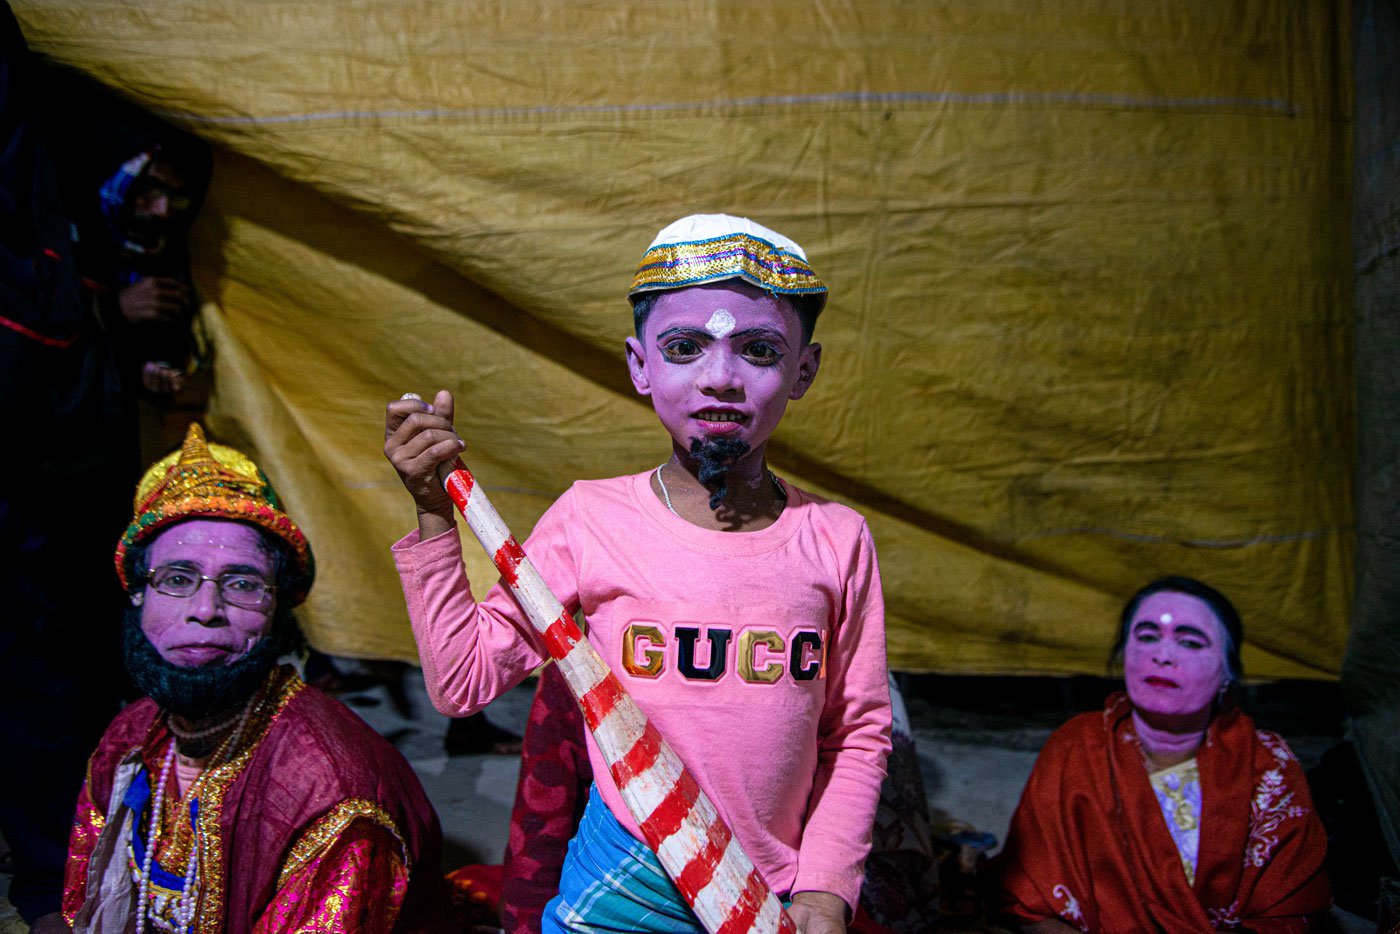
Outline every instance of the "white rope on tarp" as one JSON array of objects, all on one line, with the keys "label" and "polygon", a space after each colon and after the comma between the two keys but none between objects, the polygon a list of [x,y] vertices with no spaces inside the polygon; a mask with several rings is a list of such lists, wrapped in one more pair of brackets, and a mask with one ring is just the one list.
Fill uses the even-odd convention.
[{"label": "white rope on tarp", "polygon": [[1303,109],[1285,99],[1214,96],[1179,98],[1069,92],[875,92],[851,91],[804,95],[774,95],[682,102],[511,107],[351,109],[263,115],[242,114],[202,115],[179,111],[160,111],[162,116],[187,123],[217,126],[249,126],[346,121],[403,121],[457,119],[480,120],[538,116],[686,112],[841,105],[887,106],[960,104],[964,105],[1061,106],[1134,110],[1247,110],[1296,118]]}]

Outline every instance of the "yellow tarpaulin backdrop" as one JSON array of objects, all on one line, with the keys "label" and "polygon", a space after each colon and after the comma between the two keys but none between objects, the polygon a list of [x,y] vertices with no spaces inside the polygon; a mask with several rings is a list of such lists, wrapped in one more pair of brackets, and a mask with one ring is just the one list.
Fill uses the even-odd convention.
[{"label": "yellow tarpaulin backdrop", "polygon": [[[411,504],[381,454],[383,403],[407,390],[454,389],[473,468],[520,535],[572,480],[644,470],[667,456],[666,436],[627,382],[621,354],[631,269],[657,228],[685,213],[714,210],[750,216],[801,241],[833,295],[817,331],[826,353],[816,390],[791,410],[770,451],[774,467],[798,484],[851,503],[871,520],[883,564],[894,666],[958,672],[1101,672],[1121,599],[1154,575],[1186,572],[1218,585],[1243,608],[1247,672],[1263,676],[1334,676],[1341,661],[1352,585],[1352,337],[1348,221],[1351,91],[1346,4],[1156,0],[893,2],[314,0],[18,0],[15,10],[34,49],[85,71],[219,145],[212,195],[196,233],[196,272],[217,357],[210,426],[216,438],[250,447],[311,535],[321,574],[302,620],[315,645],[338,654],[415,658],[388,546],[414,524]],[[495,576],[472,550],[468,570],[483,584]]]}]

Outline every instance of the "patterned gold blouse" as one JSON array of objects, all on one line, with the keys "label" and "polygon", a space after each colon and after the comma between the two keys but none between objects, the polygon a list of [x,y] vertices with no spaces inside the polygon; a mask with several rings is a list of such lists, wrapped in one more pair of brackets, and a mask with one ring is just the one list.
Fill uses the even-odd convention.
[{"label": "patterned gold blouse", "polygon": [[1194,757],[1185,762],[1151,773],[1149,779],[1156,795],[1167,827],[1177,848],[1188,882],[1194,885],[1198,859],[1200,817],[1202,808],[1202,794],[1197,762]]}]

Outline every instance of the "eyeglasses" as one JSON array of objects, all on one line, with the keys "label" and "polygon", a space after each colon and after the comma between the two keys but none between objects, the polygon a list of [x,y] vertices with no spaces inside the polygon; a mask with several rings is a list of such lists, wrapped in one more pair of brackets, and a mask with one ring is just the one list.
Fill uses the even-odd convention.
[{"label": "eyeglasses", "polygon": [[256,574],[230,572],[213,577],[200,574],[190,569],[176,566],[164,566],[152,570],[147,575],[148,582],[158,593],[181,598],[192,598],[206,581],[214,582],[221,598],[225,603],[247,609],[260,609],[268,606],[276,589]]}]

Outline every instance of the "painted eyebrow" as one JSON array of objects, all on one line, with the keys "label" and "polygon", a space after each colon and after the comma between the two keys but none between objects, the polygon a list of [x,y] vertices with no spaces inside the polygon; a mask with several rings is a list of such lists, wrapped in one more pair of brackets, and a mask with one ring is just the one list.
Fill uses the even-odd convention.
[{"label": "painted eyebrow", "polygon": [[[724,336],[729,340],[734,340],[758,337],[779,343],[786,344],[786,339],[782,333],[773,329],[764,327],[753,327],[730,333]],[[708,341],[715,338],[705,329],[686,326],[677,326],[668,329],[658,334],[656,340],[661,341],[676,336],[698,337]]]},{"label": "painted eyebrow", "polygon": [[786,344],[786,339],[781,332],[765,327],[754,327],[731,333],[728,337],[732,340],[759,337],[778,343]]},{"label": "painted eyebrow", "polygon": [[265,576],[266,572],[262,569],[251,565],[242,564],[226,566],[221,572],[221,574],[255,574],[259,576]]},{"label": "painted eyebrow", "polygon": [[708,340],[713,337],[708,332],[701,329],[685,326],[677,326],[666,330],[658,334],[656,338],[658,342],[674,336],[700,337]]},{"label": "painted eyebrow", "polygon": [[[220,571],[220,575],[229,574],[255,574],[259,576],[267,576],[264,570],[255,566],[244,564],[228,565]],[[188,560],[178,560],[159,566],[170,568],[193,571],[202,574],[204,569],[201,565],[196,562]]]},{"label": "painted eyebrow", "polygon": [[1204,631],[1196,627],[1188,625],[1179,625],[1175,630],[1175,635],[1193,635],[1210,644],[1211,640],[1208,634]]}]

